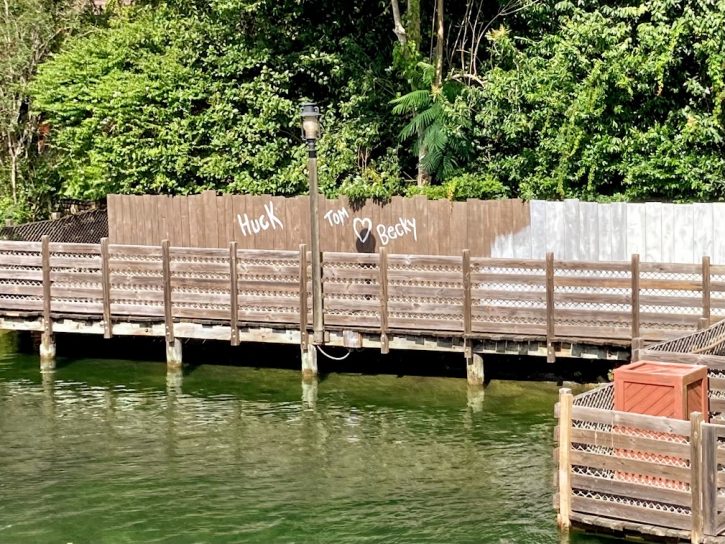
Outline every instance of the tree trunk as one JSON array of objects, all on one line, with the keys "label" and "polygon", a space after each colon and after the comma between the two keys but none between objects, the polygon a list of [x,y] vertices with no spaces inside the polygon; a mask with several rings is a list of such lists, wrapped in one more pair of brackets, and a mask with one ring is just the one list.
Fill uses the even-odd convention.
[{"label": "tree trunk", "polygon": [[436,0],[436,36],[435,59],[435,71],[434,90],[441,89],[443,78],[443,67],[444,45],[444,0]]},{"label": "tree trunk", "polygon": [[426,170],[423,164],[426,154],[426,150],[423,144],[423,134],[419,132],[418,137],[418,154],[417,177],[417,186],[420,187],[426,186],[430,184],[430,174]]},{"label": "tree trunk", "polygon": [[407,34],[402,22],[398,0],[391,0],[391,4],[392,8],[394,23],[394,27],[393,31],[398,39],[398,40],[403,47],[407,44]]},{"label": "tree trunk", "polygon": [[17,156],[11,152],[10,157],[11,164],[10,165],[10,180],[13,202],[15,204],[17,204]]},{"label": "tree trunk", "polygon": [[416,49],[419,49],[422,40],[421,33],[421,21],[420,0],[408,0],[407,5],[406,18],[406,31],[409,39],[416,44]]}]

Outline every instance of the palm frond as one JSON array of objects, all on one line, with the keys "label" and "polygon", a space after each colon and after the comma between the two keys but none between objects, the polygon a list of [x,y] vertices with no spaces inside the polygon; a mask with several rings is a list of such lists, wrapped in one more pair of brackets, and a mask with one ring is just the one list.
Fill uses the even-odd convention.
[{"label": "palm frond", "polygon": [[417,111],[425,107],[429,106],[432,100],[430,91],[426,89],[421,90],[415,90],[393,100],[389,103],[394,104],[392,111],[395,114],[403,114]]}]

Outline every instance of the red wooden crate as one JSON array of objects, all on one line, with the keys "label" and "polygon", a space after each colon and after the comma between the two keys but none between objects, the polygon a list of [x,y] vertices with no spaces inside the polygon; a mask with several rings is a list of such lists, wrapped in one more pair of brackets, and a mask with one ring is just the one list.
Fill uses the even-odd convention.
[{"label": "red wooden crate", "polygon": [[615,410],[620,411],[687,420],[690,413],[696,411],[702,413],[704,419],[708,420],[708,387],[706,366],[674,363],[664,363],[648,361],[640,361],[614,369],[614,390]]},{"label": "red wooden crate", "polygon": [[[704,420],[708,419],[708,387],[706,366],[645,361],[639,361],[614,370],[615,387],[614,392],[615,410],[620,411],[687,420],[690,413],[696,411],[702,413]],[[675,489],[688,489],[687,483],[622,471],[617,471],[614,479]],[[672,466],[688,466],[686,460],[663,455],[621,449],[617,449],[615,454],[619,457],[642,460]],[[654,438],[662,438],[665,434],[620,426],[615,428],[619,433]]]}]

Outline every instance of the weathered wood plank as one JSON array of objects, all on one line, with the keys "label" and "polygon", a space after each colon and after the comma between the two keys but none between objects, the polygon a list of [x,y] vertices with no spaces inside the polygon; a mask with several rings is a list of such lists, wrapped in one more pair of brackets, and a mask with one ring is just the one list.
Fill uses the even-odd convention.
[{"label": "weathered wood plank", "polygon": [[237,252],[238,254],[237,242],[233,240],[229,242],[229,266],[230,274],[229,287],[230,319],[231,337],[230,341],[232,346],[239,346],[239,338],[238,315],[238,271]]},{"label": "weathered wood plank", "polygon": [[110,291],[111,287],[110,278],[109,251],[109,243],[107,238],[103,238],[100,245],[102,266],[101,267],[102,290],[103,304],[103,314],[104,338],[112,338],[112,326],[110,304]]},{"label": "weathered wood plank", "polygon": [[639,414],[603,410],[579,406],[574,406],[573,411],[573,419],[581,421],[585,421],[610,425],[622,426],[665,433],[675,434],[683,436],[688,436],[690,431],[690,422]]},{"label": "weathered wood plank", "polygon": [[164,311],[166,331],[166,336],[167,344],[173,344],[175,340],[174,333],[174,323],[172,309],[172,286],[171,281],[172,273],[170,265],[170,257],[169,253],[170,245],[168,240],[163,240],[161,244],[162,256],[163,283],[164,289]]},{"label": "weathered wood plank", "polygon": [[621,496],[636,499],[648,501],[656,501],[689,508],[691,504],[691,493],[678,489],[672,489],[659,486],[647,485],[643,482],[627,481],[620,481],[582,474],[574,473],[571,477],[572,488],[577,489]]},{"label": "weathered wood plank", "polygon": [[686,530],[690,530],[690,516],[631,505],[627,505],[575,496],[572,499],[572,509],[577,512],[588,513],[610,518],[615,518],[647,524]]}]

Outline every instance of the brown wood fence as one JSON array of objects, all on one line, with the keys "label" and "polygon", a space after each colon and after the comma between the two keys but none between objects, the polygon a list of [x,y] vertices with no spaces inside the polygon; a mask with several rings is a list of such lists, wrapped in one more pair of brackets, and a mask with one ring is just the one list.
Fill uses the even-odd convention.
[{"label": "brown wood fence", "polygon": [[[725,425],[704,423],[702,414],[692,413],[690,421],[613,411],[613,385],[609,385],[573,398],[569,389],[562,389],[556,412],[559,423],[556,434],[558,445],[555,456],[558,460],[556,504],[561,524],[567,526],[571,521],[606,529],[647,534],[679,540],[703,542],[706,537],[718,537],[725,529],[725,503],[721,497],[725,487]],[[711,387],[711,395],[722,395],[725,391],[718,385]]]},{"label": "brown wood fence", "polygon": [[[384,246],[390,253],[428,255],[459,255],[463,249],[469,249],[472,256],[488,257],[498,236],[514,234],[529,225],[529,204],[519,200],[511,200],[454,202],[416,197],[412,198],[394,197],[388,203],[378,203],[369,200],[359,207],[345,198],[320,200],[321,250],[326,251],[360,253],[373,253]],[[212,190],[199,195],[187,196],[134,196],[108,195],[109,240],[112,244],[159,245],[165,238],[175,247],[227,248],[230,241],[236,241],[240,249],[297,250],[301,243],[309,244],[309,202],[306,196],[292,198],[244,195],[218,195]]]},{"label": "brown wood fence", "polygon": [[[725,275],[725,266],[640,264],[635,256],[631,263],[574,263],[555,260],[552,254],[544,261],[473,257],[465,250],[458,256],[425,256],[389,254],[385,248],[372,254],[325,252],[323,258],[324,323],[327,329],[386,333],[398,331],[444,337],[542,339],[552,342],[570,339],[594,339],[626,346],[633,338],[663,339],[694,330],[704,320],[709,320],[711,307],[725,307],[725,282],[713,280]],[[89,316],[103,316],[105,323],[155,318],[173,328],[174,321],[214,321],[229,324],[281,325],[306,331],[311,323],[309,252],[299,247],[297,251],[237,249],[235,242],[227,248],[178,248],[165,243],[157,246],[45,243],[0,242],[0,316],[19,312]]]}]

